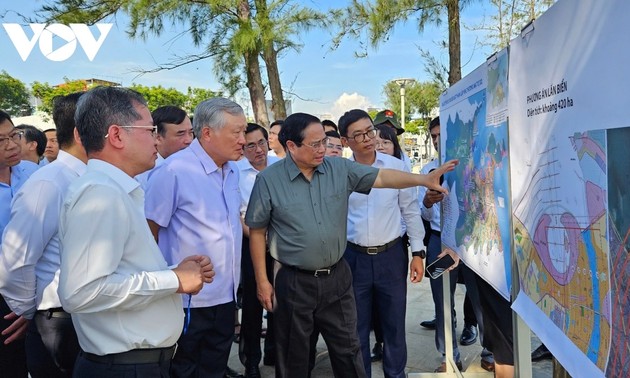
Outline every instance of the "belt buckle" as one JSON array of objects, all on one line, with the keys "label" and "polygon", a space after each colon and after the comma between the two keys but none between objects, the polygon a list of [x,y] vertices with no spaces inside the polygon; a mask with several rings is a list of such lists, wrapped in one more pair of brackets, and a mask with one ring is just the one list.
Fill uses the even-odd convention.
[{"label": "belt buckle", "polygon": [[376,255],[378,252],[378,247],[367,247],[366,252],[369,255]]},{"label": "belt buckle", "polygon": [[314,277],[318,277],[320,273],[326,273],[326,275],[329,275],[331,270],[328,268],[326,269],[318,269],[314,271]]}]

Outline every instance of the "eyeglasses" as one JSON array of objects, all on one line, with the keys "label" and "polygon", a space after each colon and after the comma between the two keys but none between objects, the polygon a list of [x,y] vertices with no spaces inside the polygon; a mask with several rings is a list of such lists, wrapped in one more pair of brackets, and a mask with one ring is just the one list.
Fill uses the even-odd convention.
[{"label": "eyeglasses", "polygon": [[317,150],[319,149],[323,146],[325,148],[329,141],[329,137],[326,137],[321,140],[307,144],[301,143],[297,143],[295,144],[299,146],[297,147],[304,145],[309,147],[313,149],[313,150]]},{"label": "eyeglasses", "polygon": [[352,135],[351,137],[355,142],[359,143],[375,138],[376,134],[376,129],[370,129],[364,133],[360,133]]},{"label": "eyeglasses", "polygon": [[268,145],[267,146],[267,141],[264,139],[262,139],[255,143],[250,143],[244,146],[244,149],[250,151],[254,151],[258,148],[260,148],[264,150]]},{"label": "eyeglasses", "polygon": [[393,142],[389,140],[377,140],[375,143],[376,147],[388,147],[394,144],[393,143]]},{"label": "eyeglasses", "polygon": [[7,148],[10,140],[17,144],[20,142],[25,132],[21,131],[17,131],[7,136],[9,137],[0,138],[0,146]]},{"label": "eyeglasses", "polygon": [[329,143],[326,146],[327,149],[334,149],[339,151],[343,151],[343,146],[341,145],[336,145]]},{"label": "eyeglasses", "polygon": [[137,128],[151,130],[151,133],[152,137],[156,137],[158,133],[158,127],[156,126],[150,125],[152,126],[134,125],[119,125],[119,127],[124,128]]}]

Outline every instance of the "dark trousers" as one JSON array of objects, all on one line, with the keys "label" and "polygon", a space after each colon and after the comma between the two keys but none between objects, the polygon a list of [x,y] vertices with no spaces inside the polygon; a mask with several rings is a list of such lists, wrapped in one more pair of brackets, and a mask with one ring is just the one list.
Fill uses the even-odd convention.
[{"label": "dark trousers", "polygon": [[[470,298],[475,316],[480,325],[480,334],[483,335],[482,316],[477,285],[474,272],[464,265],[462,260],[457,268],[450,272],[451,311],[454,315],[454,294],[460,268],[466,286],[467,294]],[[437,350],[444,355],[445,350],[444,313],[443,308],[444,304],[442,277],[435,279],[430,279],[431,289],[435,307],[436,317],[436,324],[435,341]],[[432,233],[429,242],[427,254],[427,265],[433,263],[441,251],[441,238],[436,234]],[[458,348],[453,315],[452,320],[452,341],[455,361],[460,361],[460,352]]]},{"label": "dark trousers", "polygon": [[[2,336],[0,339],[0,376],[4,376],[14,378],[27,377],[26,355],[24,343],[24,339],[17,340],[7,345],[4,344],[6,337]],[[0,332],[3,331],[14,322],[3,319],[5,316],[12,312],[1,295],[0,297]]]},{"label": "dark trousers", "polygon": [[100,363],[88,360],[80,354],[75,364],[73,377],[78,378],[145,378],[149,377],[154,378],[170,378],[170,373],[171,361],[165,361],[160,363],[142,364],[122,365],[106,363]]},{"label": "dark trousers", "polygon": [[357,316],[352,286],[352,274],[345,260],[341,259],[329,275],[314,276],[285,266],[279,266],[275,279],[275,296],[277,303],[274,313],[276,344],[276,377],[291,378],[308,376],[308,364],[310,352],[310,338],[316,325],[327,345],[334,376],[346,378],[366,377],[357,334]]},{"label": "dark trousers", "polygon": [[478,285],[477,284],[477,274],[460,260],[459,269],[463,277],[466,287],[466,294],[464,304],[464,315],[465,325],[474,325],[478,326],[480,342],[483,346],[484,323],[483,325],[483,314],[480,301]]},{"label": "dark trousers", "polygon": [[[261,342],[262,321],[263,308],[257,296],[257,287],[249,245],[249,239],[244,236],[243,241],[241,265],[241,271],[243,295],[242,301],[241,336],[239,346],[239,357],[244,366],[258,366],[262,357],[260,342]],[[267,359],[275,360],[275,342],[273,326],[273,314],[268,312],[267,321],[267,331],[264,344],[264,351]],[[273,278],[273,260],[268,253],[266,257],[268,277]]]},{"label": "dark trousers", "polygon": [[50,316],[44,312],[37,312],[29,325],[25,343],[26,347],[28,370],[32,378],[71,377],[76,359],[80,351],[78,340],[70,317],[64,318]]},{"label": "dark trousers", "polygon": [[480,276],[476,275],[480,301],[483,314],[483,320],[485,336],[482,341],[482,345],[493,353],[495,361],[500,364],[509,365],[514,365],[513,340],[513,325],[511,303],[504,298],[489,284]]},{"label": "dark trousers", "polygon": [[222,378],[226,370],[234,334],[234,314],[236,309],[235,302],[233,301],[228,303],[210,307],[198,308],[191,308],[191,320],[186,334],[182,334],[178,341],[178,348],[172,363],[171,373],[173,377],[187,377]]},{"label": "dark trousers", "polygon": [[405,329],[408,261],[408,256],[400,242],[387,250],[371,256],[347,246],[344,256],[350,267],[353,275],[353,285],[356,303],[358,331],[364,365],[367,375],[371,377],[370,345],[369,340],[372,321],[372,307],[378,308],[379,324],[382,330],[383,340],[383,369],[385,377],[405,377],[405,368],[407,360],[407,351]]}]

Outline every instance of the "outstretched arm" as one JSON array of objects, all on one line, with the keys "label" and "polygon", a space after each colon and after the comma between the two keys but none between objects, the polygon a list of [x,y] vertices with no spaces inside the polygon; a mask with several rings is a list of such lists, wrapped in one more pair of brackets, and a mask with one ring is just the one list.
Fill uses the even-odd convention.
[{"label": "outstretched arm", "polygon": [[440,185],[440,177],[445,173],[453,170],[458,163],[458,160],[451,160],[426,175],[420,174],[415,174],[402,171],[387,169],[380,169],[373,186],[375,188],[392,188],[399,189],[416,186],[423,186],[446,194],[448,190]]}]

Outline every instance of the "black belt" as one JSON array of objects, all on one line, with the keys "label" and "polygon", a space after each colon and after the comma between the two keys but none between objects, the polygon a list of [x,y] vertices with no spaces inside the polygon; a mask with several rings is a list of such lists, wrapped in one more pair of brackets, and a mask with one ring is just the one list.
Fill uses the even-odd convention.
[{"label": "black belt", "polygon": [[64,309],[60,307],[58,308],[53,308],[46,310],[40,310],[36,311],[36,314],[44,316],[48,319],[55,318],[71,318],[71,315],[63,310]]},{"label": "black belt", "polygon": [[175,354],[177,347],[177,343],[171,347],[163,348],[139,349],[134,349],[126,352],[103,355],[103,356],[98,355],[81,351],[81,356],[88,360],[95,362],[104,364],[123,365],[145,364],[158,363],[172,360]]},{"label": "black belt", "polygon": [[397,237],[397,238],[383,245],[370,247],[366,247],[358,245],[348,241],[347,243],[351,248],[360,252],[365,253],[370,255],[374,255],[384,251],[392,247],[397,243],[401,241],[401,237]]},{"label": "black belt", "polygon": [[315,277],[326,275],[330,275],[337,265],[337,262],[329,267],[313,270],[308,270],[289,265],[281,264],[286,267],[305,274],[311,275]]}]

